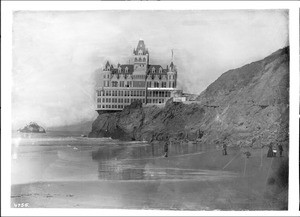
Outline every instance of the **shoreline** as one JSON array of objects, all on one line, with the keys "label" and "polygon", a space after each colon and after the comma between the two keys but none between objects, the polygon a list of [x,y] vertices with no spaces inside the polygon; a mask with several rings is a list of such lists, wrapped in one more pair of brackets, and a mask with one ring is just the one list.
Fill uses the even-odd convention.
[{"label": "shoreline", "polygon": [[[130,209],[193,210],[287,210],[288,187],[281,183],[279,171],[282,164],[289,162],[287,157],[266,158],[266,152],[261,158],[261,150],[254,150],[251,156],[248,160],[241,153],[239,149],[235,149],[229,148],[229,156],[222,156],[220,151],[206,153],[199,155],[186,156],[179,158],[171,158],[167,159],[163,158],[155,159],[155,163],[159,169],[168,169],[168,167],[176,167],[182,170],[193,169],[212,171],[216,174],[223,172],[233,173],[237,176],[226,179],[216,176],[216,179],[165,180],[161,179],[153,180],[101,180],[91,181],[87,180],[83,181],[50,181],[13,185],[11,187],[11,206],[20,203],[29,203],[29,207],[36,208],[110,208]],[[144,164],[145,168],[148,164]]]}]

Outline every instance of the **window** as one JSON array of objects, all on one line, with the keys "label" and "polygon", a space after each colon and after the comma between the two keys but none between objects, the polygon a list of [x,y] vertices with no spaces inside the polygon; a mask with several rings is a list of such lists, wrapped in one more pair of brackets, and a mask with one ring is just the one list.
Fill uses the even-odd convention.
[{"label": "window", "polygon": [[160,66],[159,71],[160,75],[162,72],[162,68]]},{"label": "window", "polygon": [[166,82],[162,82],[162,88],[166,88]]},{"label": "window", "polygon": [[118,87],[118,82],[116,81],[112,81],[112,87]]},{"label": "window", "polygon": [[152,67],[152,73],[155,73],[155,69],[156,68]]},{"label": "window", "polygon": [[106,77],[105,73],[103,76],[104,80]]},{"label": "window", "polygon": [[147,83],[147,87],[151,87],[151,81],[148,81]]},{"label": "window", "polygon": [[142,62],[142,58],[140,56],[139,61],[140,62]]},{"label": "window", "polygon": [[104,81],[104,87],[108,87],[108,81]]},{"label": "window", "polygon": [[128,73],[128,67],[125,68],[125,73]]},{"label": "window", "polygon": [[143,61],[144,62],[146,62],[146,58],[144,56]]},{"label": "window", "polygon": [[132,81],[127,81],[127,87],[132,87]]},{"label": "window", "polygon": [[124,87],[124,81],[120,81],[120,87]]},{"label": "window", "polygon": [[159,82],[154,82],[154,87],[158,87],[157,88],[159,87]]},{"label": "window", "polygon": [[98,98],[97,101],[99,103],[101,103],[101,98]]}]

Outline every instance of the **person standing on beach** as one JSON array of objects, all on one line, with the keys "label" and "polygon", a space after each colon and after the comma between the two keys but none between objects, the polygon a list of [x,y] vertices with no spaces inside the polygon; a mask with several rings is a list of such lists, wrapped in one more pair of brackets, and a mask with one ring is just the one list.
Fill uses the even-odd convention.
[{"label": "person standing on beach", "polygon": [[275,156],[273,154],[273,145],[272,141],[269,145],[269,149],[267,155],[268,158],[271,157]]},{"label": "person standing on beach", "polygon": [[168,157],[168,150],[169,142],[167,137],[164,145],[164,157]]},{"label": "person standing on beach", "polygon": [[227,155],[227,145],[224,141],[222,147],[223,149],[222,151],[223,155]]},{"label": "person standing on beach", "polygon": [[283,149],[283,147],[281,143],[278,144],[278,149],[280,156],[281,157],[282,157]]}]

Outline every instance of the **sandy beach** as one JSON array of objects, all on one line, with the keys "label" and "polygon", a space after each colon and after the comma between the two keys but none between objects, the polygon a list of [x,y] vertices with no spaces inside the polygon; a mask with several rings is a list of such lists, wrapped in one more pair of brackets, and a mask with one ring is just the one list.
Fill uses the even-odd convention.
[{"label": "sandy beach", "polygon": [[[43,173],[44,178],[34,182],[14,184],[11,189],[11,208],[21,203],[27,203],[30,208],[111,208],[134,209],[193,210],[283,210],[287,209],[288,190],[287,185],[287,166],[288,160],[286,152],[284,157],[266,158],[267,149],[252,149],[250,158],[247,158],[239,148],[229,148],[227,156],[223,156],[220,150],[215,149],[199,152],[180,154],[171,154],[167,159],[161,156],[147,157],[124,158],[125,153],[132,157],[136,155],[129,146],[124,148],[115,156],[124,156],[108,161],[95,161],[90,160],[91,150],[84,150],[73,153],[63,152],[58,156],[68,159],[68,164],[62,166],[62,161],[52,154],[52,159],[44,162],[44,166],[51,175]],[[71,161],[75,155],[74,160],[81,157],[81,161],[77,160],[76,164]],[[99,150],[92,153],[99,153]]]}]

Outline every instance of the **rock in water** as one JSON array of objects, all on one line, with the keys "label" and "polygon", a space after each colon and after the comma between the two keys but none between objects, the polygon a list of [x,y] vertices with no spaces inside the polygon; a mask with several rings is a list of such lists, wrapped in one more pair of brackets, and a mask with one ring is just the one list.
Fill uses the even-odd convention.
[{"label": "rock in water", "polygon": [[38,123],[32,122],[31,122],[23,128],[18,130],[19,132],[26,133],[46,133],[45,129],[37,124]]},{"label": "rock in water", "polygon": [[288,144],[289,112],[289,47],[279,50],[262,60],[248,64],[240,68],[227,71],[223,74],[196,98],[196,102],[192,104],[176,103],[169,100],[164,108],[153,106],[143,108],[141,103],[135,102],[120,112],[99,115],[93,124],[89,137],[110,137],[114,139],[135,140],[162,140],[167,136],[179,139],[185,139],[204,142],[208,144],[219,145],[222,141],[227,140],[229,145],[250,146],[261,146],[268,143],[271,140],[279,140],[280,142]]}]

